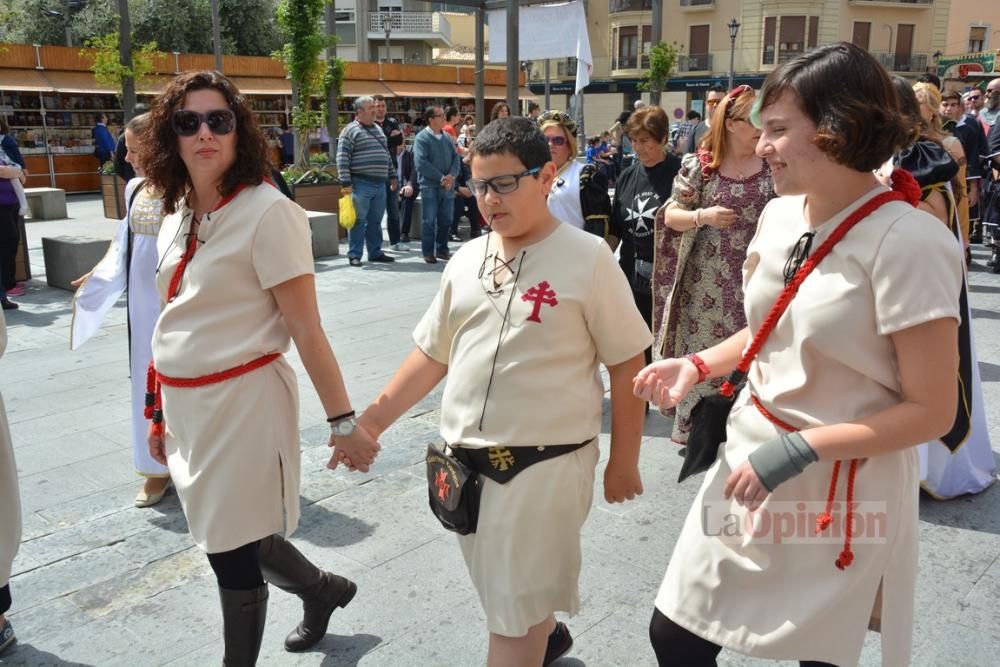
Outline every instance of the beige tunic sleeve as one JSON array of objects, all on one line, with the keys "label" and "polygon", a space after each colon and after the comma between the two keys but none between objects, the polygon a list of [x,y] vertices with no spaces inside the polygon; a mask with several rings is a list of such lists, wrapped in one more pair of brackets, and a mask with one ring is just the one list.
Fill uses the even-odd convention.
[{"label": "beige tunic sleeve", "polygon": [[303,209],[290,200],[283,198],[273,204],[260,221],[252,245],[252,262],[262,289],[268,289],[296,277],[314,273],[314,265],[312,256],[311,233],[307,215]]},{"label": "beige tunic sleeve", "polygon": [[876,320],[879,334],[886,335],[938,319],[951,318],[960,321],[960,295],[963,276],[961,251],[958,243],[941,223],[930,215],[916,209],[895,221],[883,240],[874,259],[871,282],[875,301]]},{"label": "beige tunic sleeve", "polygon": [[425,312],[414,331],[413,336],[416,346],[434,360],[445,365],[449,365],[452,340],[453,336],[449,321],[451,306],[451,288],[449,267],[446,268],[442,275],[440,287],[431,304]]},{"label": "beige tunic sleeve", "polygon": [[641,353],[652,344],[652,335],[635,305],[633,296],[624,273],[620,268],[609,248],[602,243],[595,260],[592,288],[592,298],[588,300],[585,315],[590,334],[597,350],[599,360],[606,366],[613,366],[624,362]]}]

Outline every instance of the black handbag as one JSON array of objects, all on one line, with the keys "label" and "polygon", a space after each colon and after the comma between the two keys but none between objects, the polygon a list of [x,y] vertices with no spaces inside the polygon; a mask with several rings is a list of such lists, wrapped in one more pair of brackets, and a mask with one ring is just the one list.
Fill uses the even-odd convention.
[{"label": "black handbag", "polygon": [[478,473],[442,449],[430,443],[425,457],[430,508],[444,528],[461,535],[475,533],[478,520],[481,486]]},{"label": "black handbag", "polygon": [[[912,200],[894,190],[876,196],[858,208],[842,222],[813,254],[805,260],[781,293],[743,355],[737,367],[722,385],[719,393],[702,397],[691,410],[691,428],[686,445],[685,458],[678,479],[678,483],[693,475],[706,471],[716,461],[719,446],[727,439],[726,426],[729,414],[735,402],[737,390],[746,379],[751,363],[797,292],[800,285],[811,272],[853,226],[888,202],[905,200],[916,206]],[[902,170],[896,170],[893,174],[893,186],[901,189],[907,185],[915,186],[912,175]],[[897,179],[902,179],[908,183],[897,183]]]}]

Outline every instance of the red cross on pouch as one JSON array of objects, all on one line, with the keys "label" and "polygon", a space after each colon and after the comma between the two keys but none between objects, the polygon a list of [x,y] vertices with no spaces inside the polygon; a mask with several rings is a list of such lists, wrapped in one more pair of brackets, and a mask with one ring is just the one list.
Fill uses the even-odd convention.
[{"label": "red cross on pouch", "polygon": [[534,302],[532,313],[526,320],[541,323],[540,312],[542,305],[557,306],[558,302],[555,291],[553,291],[547,281],[542,281],[536,286],[530,288],[521,297],[524,302]]},{"label": "red cross on pouch", "polygon": [[447,481],[447,473],[443,470],[439,470],[436,476],[435,485],[438,489],[438,493],[440,500],[444,501],[447,497],[450,490],[450,486]]}]

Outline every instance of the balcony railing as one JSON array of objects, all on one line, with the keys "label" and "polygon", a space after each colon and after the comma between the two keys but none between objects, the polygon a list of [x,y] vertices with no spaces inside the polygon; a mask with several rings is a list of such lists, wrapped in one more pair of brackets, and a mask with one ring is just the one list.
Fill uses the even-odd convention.
[{"label": "balcony railing", "polygon": [[391,36],[405,38],[408,34],[416,37],[421,35],[436,34],[440,35],[446,40],[450,42],[450,24],[439,12],[418,12],[404,11],[402,12],[369,12],[368,32],[384,34],[388,26]]},{"label": "balcony railing", "polygon": [[648,54],[643,54],[640,56],[634,55],[620,56],[615,56],[612,60],[612,70],[625,70],[648,69],[649,63]]},{"label": "balcony railing", "polygon": [[715,0],[679,0],[681,7],[709,7],[715,5]]},{"label": "balcony railing", "polygon": [[705,54],[691,54],[678,56],[677,66],[678,72],[711,71],[713,59],[710,52]]},{"label": "balcony railing", "polygon": [[926,7],[933,5],[934,0],[849,0],[850,5],[872,6],[870,5],[892,5],[896,6],[901,5],[906,5]]},{"label": "balcony railing", "polygon": [[652,0],[609,0],[609,14],[636,11],[651,11],[652,7]]},{"label": "balcony railing", "polygon": [[874,57],[888,70],[892,72],[923,72],[927,71],[928,54],[924,53],[920,53],[898,54],[894,52],[890,52],[870,51],[869,53]]}]

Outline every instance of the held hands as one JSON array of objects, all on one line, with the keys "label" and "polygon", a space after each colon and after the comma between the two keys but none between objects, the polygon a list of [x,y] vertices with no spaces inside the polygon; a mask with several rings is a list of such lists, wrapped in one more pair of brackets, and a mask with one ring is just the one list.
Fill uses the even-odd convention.
[{"label": "held hands", "polygon": [[637,464],[624,464],[612,456],[607,464],[604,475],[604,490],[605,500],[610,503],[617,503],[635,499],[635,497],[643,494],[643,488],[639,471]]},{"label": "held hands", "polygon": [[635,396],[651,403],[661,408],[671,408],[677,405],[688,393],[697,382],[699,377],[699,371],[692,362],[684,358],[671,358],[651,364],[638,373],[634,381],[633,391]]},{"label": "held hands", "polygon": [[381,446],[369,432],[359,423],[352,435],[346,437],[331,435],[328,445],[334,449],[327,465],[328,469],[335,470],[341,462],[352,472],[356,471],[367,472],[376,459]]},{"label": "held hands", "polygon": [[733,225],[737,220],[736,212],[730,209],[720,206],[713,206],[706,209],[702,209],[700,213],[700,224],[706,225],[720,229],[725,229]]}]

